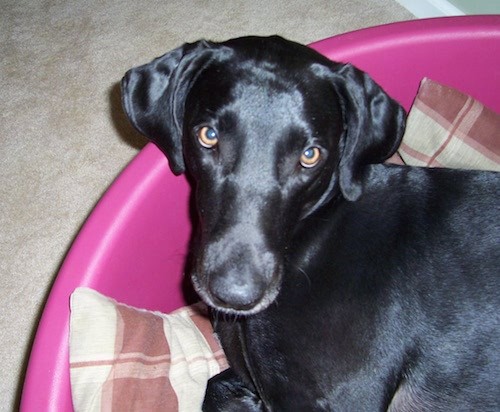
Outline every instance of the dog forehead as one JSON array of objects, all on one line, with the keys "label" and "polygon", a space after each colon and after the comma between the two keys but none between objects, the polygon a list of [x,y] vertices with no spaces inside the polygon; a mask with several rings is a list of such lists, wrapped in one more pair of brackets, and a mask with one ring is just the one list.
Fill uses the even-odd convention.
[{"label": "dog forehead", "polygon": [[239,81],[251,81],[256,84],[266,85],[266,83],[284,81],[290,82],[297,81],[306,81],[310,78],[319,78],[318,72],[313,68],[318,65],[327,65],[331,62],[319,53],[308,47],[277,36],[264,37],[248,36],[233,39],[219,43],[212,43],[210,62],[197,74],[208,83],[218,86]]},{"label": "dog forehead", "polygon": [[251,50],[246,47],[235,47],[232,54],[226,53],[223,58],[216,58],[203,68],[192,85],[190,92],[189,100],[196,100],[198,109],[215,111],[237,101],[259,108],[281,107],[282,109],[303,107],[304,105],[313,106],[320,106],[321,97],[328,88],[324,79],[315,68],[319,63],[307,53],[303,59],[297,59],[296,55],[285,54],[283,59],[268,51],[264,53]]},{"label": "dog forehead", "polygon": [[288,65],[295,64],[300,66],[309,64],[313,62],[322,62],[324,63],[328,61],[325,57],[307,46],[285,39],[279,36],[260,37],[256,36],[248,36],[228,40],[219,44],[220,47],[228,47],[234,51],[233,56],[243,60],[247,59],[249,60],[273,62],[284,62]]},{"label": "dog forehead", "polygon": [[310,137],[326,135],[327,129],[339,123],[336,94],[329,82],[316,67],[323,66],[328,70],[324,57],[313,50],[301,45],[279,38],[252,38],[234,39],[225,43],[220,43],[215,46],[224,51],[220,57],[214,58],[199,73],[188,94],[186,108],[187,116],[185,120],[190,127],[204,123],[219,125],[222,118],[224,128],[240,128],[252,133],[263,133],[262,128],[266,131],[265,136],[287,134],[291,129]]}]

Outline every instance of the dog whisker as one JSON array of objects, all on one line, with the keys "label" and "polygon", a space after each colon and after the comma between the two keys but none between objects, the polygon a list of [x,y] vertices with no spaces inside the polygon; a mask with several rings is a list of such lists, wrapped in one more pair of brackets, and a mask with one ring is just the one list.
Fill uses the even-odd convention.
[{"label": "dog whisker", "polygon": [[298,266],[295,266],[299,272],[303,274],[307,281],[309,286],[309,288],[311,288],[312,282],[310,277],[305,270]]}]

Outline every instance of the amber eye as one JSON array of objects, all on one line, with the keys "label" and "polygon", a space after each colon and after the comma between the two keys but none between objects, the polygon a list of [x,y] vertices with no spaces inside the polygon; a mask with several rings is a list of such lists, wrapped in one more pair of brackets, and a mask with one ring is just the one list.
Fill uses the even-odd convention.
[{"label": "amber eye", "polygon": [[310,147],[303,152],[300,158],[300,164],[305,168],[311,168],[315,166],[319,162],[321,154],[319,148],[315,147]]},{"label": "amber eye", "polygon": [[213,128],[205,126],[205,127],[200,128],[197,133],[197,136],[200,143],[203,147],[207,148],[211,148],[215,146],[218,142],[217,133]]}]

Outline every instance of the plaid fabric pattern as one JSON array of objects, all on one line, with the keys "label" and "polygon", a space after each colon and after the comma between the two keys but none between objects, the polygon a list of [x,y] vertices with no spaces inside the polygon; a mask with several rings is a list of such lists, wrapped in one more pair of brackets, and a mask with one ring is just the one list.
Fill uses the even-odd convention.
[{"label": "plaid fabric pattern", "polygon": [[417,95],[408,117],[406,130],[398,153],[406,164],[418,166],[459,168],[500,171],[500,141],[498,137],[500,128],[500,116],[492,111],[476,100],[452,88],[440,84],[425,77],[422,81]]},{"label": "plaid fabric pattern", "polygon": [[180,309],[168,315],[134,308],[118,303],[88,288],[77,288],[71,298],[70,343],[70,371],[74,411],[146,411],[150,412],[171,411],[196,411],[200,409],[208,379],[226,368],[227,364],[224,354],[213,334],[205,306],[201,303]]}]

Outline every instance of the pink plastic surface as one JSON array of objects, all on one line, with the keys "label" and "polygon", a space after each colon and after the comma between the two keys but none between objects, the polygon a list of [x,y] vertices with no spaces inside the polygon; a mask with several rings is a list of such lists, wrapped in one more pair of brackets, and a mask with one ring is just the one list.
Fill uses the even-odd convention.
[{"label": "pink plastic surface", "polygon": [[[182,271],[190,233],[189,206],[189,187],[184,177],[174,177],[169,170],[166,159],[154,145],[148,144],[136,157],[111,186],[93,211],[71,247],[51,291],[38,328],[30,359],[22,394],[21,411],[72,411],[68,362],[69,297],[77,286],[88,286],[127,304],[154,310],[169,311],[184,304],[181,289]],[[387,91],[409,109],[421,79],[425,76],[457,88],[474,96],[496,111],[500,112],[500,15],[421,20],[374,27],[334,37],[312,44],[313,48],[335,60],[351,62],[370,73]]]}]

